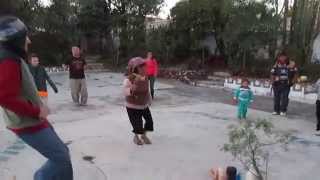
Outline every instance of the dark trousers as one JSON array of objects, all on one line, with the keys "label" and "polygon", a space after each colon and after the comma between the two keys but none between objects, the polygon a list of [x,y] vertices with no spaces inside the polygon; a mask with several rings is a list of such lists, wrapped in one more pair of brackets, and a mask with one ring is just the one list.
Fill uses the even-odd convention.
[{"label": "dark trousers", "polygon": [[150,88],[152,98],[154,98],[154,93],[155,89],[154,91],[155,82],[155,78],[156,80],[155,76],[149,76]]},{"label": "dark trousers", "polygon": [[289,104],[289,100],[290,86],[285,84],[281,84],[273,86],[274,96],[274,111],[278,113],[283,112],[287,112],[288,104]]},{"label": "dark trousers", "polygon": [[320,131],[320,100],[317,100],[316,104],[316,108],[317,122],[317,131]]},{"label": "dark trousers", "polygon": [[[153,125],[153,119],[149,108],[147,108],[143,110],[134,109],[130,108],[127,107],[128,116],[133,128],[133,133],[138,134],[143,134],[148,131],[152,131],[154,130]],[[143,126],[143,117],[145,119],[145,123]]]}]

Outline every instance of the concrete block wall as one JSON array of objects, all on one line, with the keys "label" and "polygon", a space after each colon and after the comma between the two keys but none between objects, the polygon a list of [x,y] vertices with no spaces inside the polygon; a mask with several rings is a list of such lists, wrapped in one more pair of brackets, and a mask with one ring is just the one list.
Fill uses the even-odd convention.
[{"label": "concrete block wall", "polygon": [[[273,96],[272,86],[271,85],[270,80],[260,79],[252,79],[250,80],[251,82],[250,87],[254,93],[255,95],[268,96]],[[306,91],[307,85],[300,84],[296,84],[291,88],[290,97],[294,99],[296,98],[301,99],[308,99],[312,100],[316,98],[316,94],[314,93],[306,93]],[[239,78],[226,78],[225,81],[224,86],[225,88],[234,89],[238,88],[241,84],[241,81],[243,81]]]}]

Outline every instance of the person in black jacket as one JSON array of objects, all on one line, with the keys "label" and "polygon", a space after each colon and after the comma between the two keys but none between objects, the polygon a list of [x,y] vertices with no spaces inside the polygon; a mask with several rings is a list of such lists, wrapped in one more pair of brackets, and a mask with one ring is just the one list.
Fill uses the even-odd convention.
[{"label": "person in black jacket", "polygon": [[29,60],[30,66],[29,64],[30,71],[34,78],[35,83],[38,90],[38,94],[45,105],[48,105],[48,101],[47,82],[48,82],[56,94],[57,92],[58,94],[58,90],[56,86],[47,73],[44,67],[40,65],[39,57],[36,55],[38,54],[32,53]]},{"label": "person in black jacket", "polygon": [[271,79],[273,87],[274,95],[274,110],[273,115],[277,115],[286,116],[289,103],[289,95],[291,86],[294,84],[294,77],[295,77],[297,73],[297,69],[293,67],[289,66],[289,58],[286,54],[286,53],[283,52],[278,55],[275,66],[272,68],[271,73]]}]

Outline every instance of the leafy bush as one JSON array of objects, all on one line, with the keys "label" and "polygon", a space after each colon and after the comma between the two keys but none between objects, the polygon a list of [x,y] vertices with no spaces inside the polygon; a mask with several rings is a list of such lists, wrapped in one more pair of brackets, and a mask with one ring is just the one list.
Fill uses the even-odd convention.
[{"label": "leafy bush", "polygon": [[285,132],[279,132],[275,131],[272,123],[266,120],[247,120],[242,122],[238,125],[234,125],[230,127],[229,138],[229,143],[225,144],[222,150],[231,153],[233,157],[240,161],[246,169],[251,171],[259,180],[263,180],[263,177],[266,172],[261,169],[268,165],[269,156],[268,147],[279,144],[283,146],[285,149],[291,138],[290,134]]}]

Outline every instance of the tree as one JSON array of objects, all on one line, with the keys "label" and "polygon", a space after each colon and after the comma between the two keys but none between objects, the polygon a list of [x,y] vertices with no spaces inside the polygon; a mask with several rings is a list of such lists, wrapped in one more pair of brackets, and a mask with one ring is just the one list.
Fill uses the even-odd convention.
[{"label": "tree", "polygon": [[120,46],[121,56],[125,57],[129,56],[128,52],[135,54],[137,53],[146,47],[146,43],[145,39],[146,35],[145,24],[145,19],[147,15],[157,15],[159,12],[162,5],[164,1],[162,0],[151,0],[147,1],[141,0],[129,0],[125,1],[121,0],[108,0],[112,7],[113,24],[115,33],[119,35],[120,39]]},{"label": "tree", "polygon": [[174,39],[177,41],[175,51],[177,52],[186,51],[185,56],[187,56],[191,53],[193,54],[199,51],[200,47],[201,41],[211,34],[214,34],[221,54],[224,56],[226,54],[222,35],[229,16],[230,11],[232,4],[233,0],[219,0],[215,1],[207,0],[190,0],[188,1],[182,1],[177,4],[171,11],[172,24],[175,32]]},{"label": "tree", "polygon": [[[99,39],[99,49],[98,51],[100,54],[113,53],[114,49],[111,36],[112,26],[111,5],[108,1],[102,0],[79,0],[78,9],[78,22],[77,27],[80,32],[80,37],[85,37],[88,35],[96,35]],[[106,42],[108,42],[109,48],[108,47]]]},{"label": "tree", "polygon": [[277,25],[278,17],[274,13],[274,9],[268,8],[267,4],[263,2],[249,1],[239,1],[232,9],[231,14],[226,25],[223,35],[224,42],[227,48],[227,51],[231,59],[236,60],[235,64],[240,64],[237,62],[241,62],[242,69],[246,69],[247,67],[248,60],[253,59],[253,55],[257,49],[267,46],[272,46],[272,42],[274,42],[277,37],[274,36],[274,31],[276,31],[278,26]]},{"label": "tree", "polygon": [[290,46],[291,52],[296,59],[301,65],[305,65],[309,63],[311,59],[312,48],[313,41],[318,33],[317,29],[318,30],[320,26],[319,14],[320,12],[320,4],[318,0],[295,0],[293,5],[292,12],[292,21],[290,35]]},{"label": "tree", "polygon": [[259,120],[255,121],[251,120],[247,120],[238,125],[234,125],[230,127],[229,138],[229,143],[225,144],[222,150],[231,153],[233,157],[240,161],[246,169],[252,171],[251,173],[255,175],[259,180],[263,180],[268,168],[263,172],[262,168],[268,165],[269,154],[268,147],[277,145],[281,145],[285,150],[290,140],[290,134],[285,132],[275,131],[272,123],[266,120]]}]

